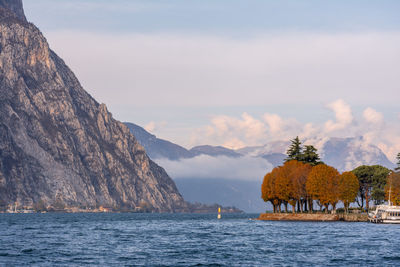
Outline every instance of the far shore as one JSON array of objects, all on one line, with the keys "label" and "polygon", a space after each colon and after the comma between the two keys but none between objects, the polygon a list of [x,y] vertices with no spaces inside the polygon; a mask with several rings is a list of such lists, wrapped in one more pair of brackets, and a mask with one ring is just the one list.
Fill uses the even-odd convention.
[{"label": "far shore", "polygon": [[358,222],[368,222],[368,214],[346,214],[342,213],[338,214],[334,214],[312,213],[262,213],[257,220],[270,221],[307,221],[324,222],[335,221]]}]

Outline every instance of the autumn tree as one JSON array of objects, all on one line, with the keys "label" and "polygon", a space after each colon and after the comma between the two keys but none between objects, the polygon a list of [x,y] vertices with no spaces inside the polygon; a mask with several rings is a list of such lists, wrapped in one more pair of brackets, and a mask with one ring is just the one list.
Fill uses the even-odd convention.
[{"label": "autumn tree", "polygon": [[292,160],[294,160],[301,161],[303,154],[302,156],[302,151],[301,140],[300,142],[298,135],[297,137],[292,140],[291,139],[291,144],[286,153],[287,155],[287,159],[286,157],[285,162]]},{"label": "autumn tree", "polygon": [[283,203],[285,208],[285,212],[289,211],[288,210],[288,203],[290,202],[291,198],[291,186],[290,171],[287,167],[286,163],[282,166],[278,167],[276,171],[275,184],[275,192],[279,200]]},{"label": "autumn tree", "polygon": [[351,172],[345,172],[340,175],[339,180],[339,184],[338,188],[339,192],[339,199],[343,202],[346,214],[347,212],[348,214],[348,210],[350,203],[354,202],[359,190],[359,183],[357,177]]},{"label": "autumn tree", "polygon": [[[400,172],[393,172],[388,176],[387,181],[387,183],[385,187],[385,196],[388,201],[393,205],[400,205]],[[390,198],[389,200],[389,196],[390,194]]]},{"label": "autumn tree", "polygon": [[397,161],[398,161],[396,165],[398,165],[395,167],[395,171],[399,171],[400,169],[400,153],[398,153],[396,157]]},{"label": "autumn tree", "polygon": [[286,162],[283,167],[286,171],[290,181],[289,186],[289,202],[292,206],[294,214],[295,210],[295,206],[297,202],[301,212],[303,212],[303,204],[307,201],[306,183],[308,175],[312,169],[311,165],[307,164],[294,160]]},{"label": "autumn tree", "polygon": [[336,205],[340,198],[338,186],[339,186],[339,172],[334,168],[324,164],[320,164],[312,168],[312,169],[308,176],[306,184],[306,189],[311,198],[317,200],[325,207],[327,213],[328,212],[329,204],[331,204],[333,208],[333,212],[337,211],[336,210]]},{"label": "autumn tree", "polygon": [[376,204],[383,203],[385,196],[384,188],[386,184],[386,179],[390,172],[390,170],[382,166],[378,165],[369,166],[363,165],[358,167],[352,171],[357,177],[359,181],[359,196],[361,200],[361,204],[357,201],[360,207],[363,207],[364,201],[365,200],[367,211],[369,208],[369,203],[371,199],[375,201]]},{"label": "autumn tree", "polygon": [[273,211],[274,213],[278,211],[278,207],[277,207],[279,203],[278,199],[275,193],[275,184],[276,168],[271,172],[266,174],[264,177],[261,189],[261,195],[262,199],[266,202],[270,201],[273,207]]}]

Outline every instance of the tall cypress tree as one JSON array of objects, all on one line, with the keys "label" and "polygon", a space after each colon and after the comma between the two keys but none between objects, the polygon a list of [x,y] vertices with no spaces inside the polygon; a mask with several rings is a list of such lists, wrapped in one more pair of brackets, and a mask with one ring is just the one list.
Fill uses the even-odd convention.
[{"label": "tall cypress tree", "polygon": [[395,171],[399,171],[400,169],[400,153],[398,153],[396,159],[398,160],[397,164],[397,168],[396,166]]},{"label": "tall cypress tree", "polygon": [[285,162],[292,160],[294,160],[301,161],[303,156],[302,151],[301,141],[300,141],[298,136],[295,136],[297,137],[292,140],[291,139],[291,144],[289,148],[286,153],[287,155],[287,159],[286,157]]}]

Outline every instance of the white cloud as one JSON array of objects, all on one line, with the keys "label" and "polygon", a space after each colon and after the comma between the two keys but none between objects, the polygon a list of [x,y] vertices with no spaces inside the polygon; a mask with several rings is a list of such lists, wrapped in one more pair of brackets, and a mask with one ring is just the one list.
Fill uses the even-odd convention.
[{"label": "white cloud", "polygon": [[152,122],[147,123],[143,128],[147,131],[151,133],[153,133],[161,128],[164,128],[167,124],[168,123],[164,121],[158,122],[150,121]]},{"label": "white cloud", "polygon": [[[372,149],[371,144],[380,148],[387,156],[390,160],[394,161],[395,157],[400,150],[400,125],[395,123],[385,123],[383,114],[371,108],[366,108],[361,115],[355,118],[350,105],[343,100],[339,99],[329,104],[328,108],[334,112],[335,116],[335,121],[329,120],[320,124],[312,123],[301,123],[292,118],[284,118],[276,114],[267,113],[262,116],[263,120],[260,120],[246,113],[239,118],[223,115],[212,118],[211,124],[195,132],[194,133],[193,144],[202,143],[202,144],[223,145],[232,148],[238,148],[246,146],[259,146],[267,144],[286,144],[278,141],[287,141],[297,136],[307,144],[313,145],[323,154],[323,145],[332,137],[361,137],[356,145],[363,148],[366,151]],[[285,147],[279,146],[276,152],[284,153]],[[265,147],[261,149],[268,149],[272,151],[272,148]],[[371,153],[377,153],[374,149]]]},{"label": "white cloud", "polygon": [[331,109],[335,113],[336,121],[328,120],[325,124],[325,129],[327,132],[331,132],[344,129],[350,125],[352,123],[353,119],[352,111],[350,107],[344,100],[340,99],[337,100],[327,105],[327,107]]},{"label": "white cloud", "polygon": [[364,119],[369,123],[376,124],[381,124],[383,121],[383,114],[369,107],[368,108],[364,110],[363,115]]},{"label": "white cloud", "polygon": [[231,117],[226,115],[216,116],[211,119],[211,124],[202,129],[194,134],[193,143],[199,143],[206,142],[206,140],[213,139],[213,144],[217,143],[226,147],[237,149],[246,145],[247,144],[256,144],[262,141],[266,136],[267,127],[262,121],[255,118],[246,113],[243,113],[240,118]]},{"label": "white cloud", "polygon": [[244,180],[248,180],[261,181],[264,175],[272,169],[272,165],[267,160],[260,158],[247,157],[233,158],[223,156],[217,157],[213,157],[206,155],[201,155],[196,157],[187,159],[183,159],[179,161],[173,161],[166,159],[158,159],[157,163],[165,168],[168,174],[173,178],[220,178]]}]

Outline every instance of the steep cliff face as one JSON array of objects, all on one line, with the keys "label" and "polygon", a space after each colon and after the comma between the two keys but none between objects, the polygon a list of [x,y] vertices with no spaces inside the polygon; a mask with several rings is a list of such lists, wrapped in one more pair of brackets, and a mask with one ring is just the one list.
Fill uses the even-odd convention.
[{"label": "steep cliff face", "polygon": [[32,24],[26,22],[23,12],[21,0],[11,1],[0,0],[0,202],[8,204],[17,201],[23,205],[31,205],[41,200],[48,204],[61,202],[69,206],[94,206],[125,207],[134,208],[143,203],[149,204],[157,211],[179,211],[185,204],[174,183],[163,169],[150,160],[141,146],[125,125],[115,120],[104,105],[96,102],[82,87],[72,72],[65,64],[49,47],[41,32]]},{"label": "steep cliff face", "polygon": [[26,21],[26,19],[24,13],[22,0],[0,0],[0,8],[4,8],[4,9],[8,10],[14,14],[17,18],[21,20]]}]

